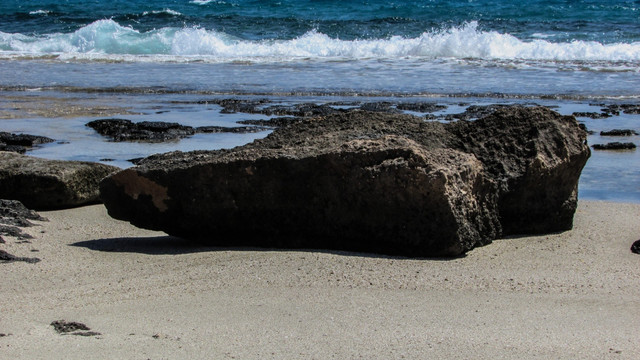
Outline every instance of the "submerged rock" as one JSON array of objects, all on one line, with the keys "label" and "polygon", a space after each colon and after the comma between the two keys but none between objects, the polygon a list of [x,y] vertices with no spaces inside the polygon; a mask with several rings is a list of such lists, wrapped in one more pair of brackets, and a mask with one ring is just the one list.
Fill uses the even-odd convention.
[{"label": "submerged rock", "polygon": [[434,103],[400,103],[395,107],[400,110],[412,111],[416,112],[429,113],[445,110],[447,106]]},{"label": "submerged rock", "polygon": [[242,126],[232,127],[210,126],[196,127],[196,132],[201,133],[237,133],[241,134],[250,133],[255,133],[263,131],[271,130],[271,128],[255,126]]},{"label": "submerged rock", "polygon": [[614,130],[605,131],[601,131],[600,134],[602,136],[631,136],[638,135],[638,134],[635,130],[629,129],[612,129]]},{"label": "submerged rock", "polygon": [[124,119],[103,119],[91,121],[85,125],[95,130],[100,134],[108,137],[117,142],[128,141],[137,141],[160,142],[178,139],[194,135],[196,132],[194,128],[174,123],[147,121],[137,123]]},{"label": "submerged rock", "polygon": [[629,142],[624,143],[620,142],[609,142],[611,143],[603,144],[594,144],[592,147],[596,150],[632,150],[636,148],[636,144]]},{"label": "submerged rock", "polygon": [[600,113],[596,112],[575,112],[574,111],[573,116],[578,117],[585,117],[593,119],[602,119],[607,118],[612,116],[611,114],[603,112]]},{"label": "submerged rock", "polygon": [[21,154],[25,153],[28,149],[38,145],[53,142],[54,140],[47,137],[25,134],[16,134],[5,132],[0,132],[0,151],[7,151],[21,153]]},{"label": "submerged rock", "polygon": [[42,159],[9,152],[0,152],[0,198],[15,200],[19,200],[28,208],[37,210],[60,209],[100,202],[98,184],[105,177],[121,169],[120,168],[97,163],[73,161],[63,161]]},{"label": "submerged rock", "polygon": [[238,124],[256,125],[256,127],[261,127],[264,129],[273,129],[273,128],[286,126],[292,123],[301,121],[304,119],[301,117],[275,117],[277,118],[254,120],[241,120],[236,123],[240,123]]},{"label": "submerged rock", "polygon": [[610,104],[603,108],[602,110],[612,114],[615,115],[619,115],[621,111],[625,113],[626,114],[640,114],[640,105],[636,104]]},{"label": "submerged rock", "polygon": [[571,229],[577,201],[577,184],[580,173],[590,154],[585,134],[573,117],[564,117],[546,108],[504,107],[489,116],[473,122],[463,121],[447,124],[428,122],[414,116],[354,111],[294,122],[251,144],[229,150],[168,153],[147,158],[137,167],[125,170],[106,178],[101,184],[101,195],[110,215],[141,227],[165,231],[172,235],[200,240],[216,245],[342,249],[414,256],[457,256],[505,234],[545,233]]}]

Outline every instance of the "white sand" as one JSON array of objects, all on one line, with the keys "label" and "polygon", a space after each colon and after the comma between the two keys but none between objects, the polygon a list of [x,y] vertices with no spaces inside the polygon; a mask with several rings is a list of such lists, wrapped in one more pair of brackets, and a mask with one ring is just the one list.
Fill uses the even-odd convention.
[{"label": "white sand", "polygon": [[[629,252],[633,241],[640,239],[640,205],[581,201],[572,231],[554,235],[500,240],[454,260],[391,258],[352,253],[205,248],[108,218],[102,205],[41,214],[51,220],[26,230],[37,238],[21,245],[11,237],[1,248],[15,255],[42,258],[39,264],[16,263],[0,264],[0,334],[0,359],[299,359],[471,359],[640,359],[640,256]],[[87,337],[57,334],[49,323],[61,319],[83,323],[102,335]]]}]

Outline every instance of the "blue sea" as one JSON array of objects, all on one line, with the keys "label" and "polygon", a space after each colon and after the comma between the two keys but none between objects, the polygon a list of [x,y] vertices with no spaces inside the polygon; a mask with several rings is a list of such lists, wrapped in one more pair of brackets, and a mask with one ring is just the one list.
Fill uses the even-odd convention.
[{"label": "blue sea", "polygon": [[[51,0],[1,0],[0,5],[0,130],[52,136],[61,141],[30,151],[33,156],[96,161],[110,157],[117,166],[132,166],[125,159],[170,150],[212,149],[240,145],[269,133],[197,136],[170,144],[113,144],[86,129],[83,124],[100,116],[48,116],[16,110],[15,101],[49,102],[52,98],[81,104],[125,106],[137,114],[126,117],[132,120],[178,121],[185,124],[233,126],[237,120],[256,118],[257,114],[227,114],[205,100],[222,98],[267,99],[274,103],[330,103],[355,101],[413,101],[445,104],[448,112],[464,111],[465,106],[502,103],[534,103],[553,107],[562,113],[595,112],[610,104],[640,104],[640,1],[594,1],[540,0],[526,1],[464,0],[443,1],[225,0],[113,0],[109,1]],[[640,202],[640,151],[593,152],[580,183],[580,198]],[[623,127],[640,131],[640,115],[624,112],[607,119],[578,118],[595,132],[588,141],[603,142],[597,131]],[[640,144],[638,136],[621,139]]]}]

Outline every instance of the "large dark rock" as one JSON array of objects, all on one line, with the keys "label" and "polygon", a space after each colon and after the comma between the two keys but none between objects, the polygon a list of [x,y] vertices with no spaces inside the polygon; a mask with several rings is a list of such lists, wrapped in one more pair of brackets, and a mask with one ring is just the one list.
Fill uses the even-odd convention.
[{"label": "large dark rock", "polygon": [[577,198],[577,184],[581,170],[590,154],[585,133],[573,117],[564,117],[545,108],[510,107],[498,109],[494,114],[474,122],[463,121],[447,124],[427,122],[412,116],[355,111],[300,121],[278,129],[265,138],[231,150],[168,153],[147,158],[138,166],[110,176],[101,183],[101,195],[110,215],[141,227],[165,231],[172,235],[197,239],[216,245],[344,249],[414,256],[456,256],[505,234],[539,233],[571,229]]},{"label": "large dark rock", "polygon": [[15,200],[19,200],[28,208],[38,210],[61,209],[99,202],[98,184],[105,177],[121,169],[103,164],[86,162],[49,160],[26,156],[10,152],[0,152],[0,198]]},{"label": "large dark rock", "polygon": [[493,181],[496,186],[498,197],[498,211],[504,235],[525,234],[538,234],[572,229],[574,211],[577,206],[577,186],[580,174],[590,154],[586,141],[586,132],[581,129],[573,116],[563,116],[546,108],[538,107],[532,108],[511,107],[499,109],[492,114],[473,122],[463,121],[451,124],[451,132],[456,135],[454,146],[475,155],[483,164],[486,173]]}]

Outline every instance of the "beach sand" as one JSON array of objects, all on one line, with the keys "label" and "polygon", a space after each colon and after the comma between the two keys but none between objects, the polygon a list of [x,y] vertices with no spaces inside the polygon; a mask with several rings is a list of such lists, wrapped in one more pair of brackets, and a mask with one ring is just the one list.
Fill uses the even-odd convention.
[{"label": "beach sand", "polygon": [[[37,264],[18,262],[1,264],[0,302],[0,359],[348,359],[357,358],[368,359],[640,359],[640,255],[631,253],[630,245],[640,238],[640,204],[580,201],[573,231],[550,235],[499,240],[457,259],[410,259],[357,253],[305,250],[232,249],[204,247],[159,233],[135,228],[128,223],[111,219],[102,205],[40,213],[51,221],[24,230],[36,237],[27,244],[7,236],[1,248],[15,255],[41,258]],[[50,324],[58,319],[83,323],[100,336],[59,335]]]}]

